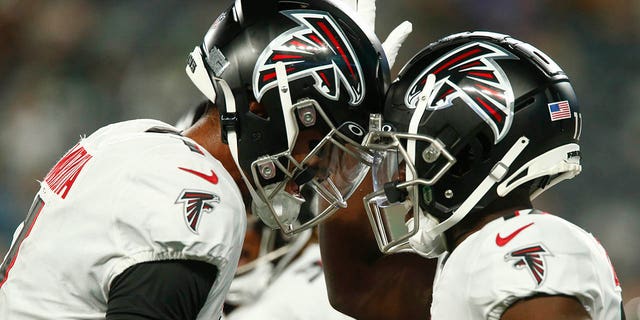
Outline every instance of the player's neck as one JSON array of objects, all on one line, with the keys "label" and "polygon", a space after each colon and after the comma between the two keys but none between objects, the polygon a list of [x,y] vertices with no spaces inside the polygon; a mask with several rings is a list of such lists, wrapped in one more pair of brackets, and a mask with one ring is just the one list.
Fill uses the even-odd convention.
[{"label": "player's neck", "polygon": [[220,161],[228,155],[232,160],[227,146],[223,144],[220,135],[221,135],[217,110],[212,110],[203,116],[194,124],[183,132],[183,135],[192,139],[205,149]]},{"label": "player's neck", "polygon": [[498,199],[485,208],[481,209],[477,211],[473,211],[460,223],[451,228],[447,233],[447,242],[449,250],[453,250],[468,237],[472,234],[478,231],[488,223],[498,218],[511,214],[516,211],[519,210],[532,208],[528,193],[520,192],[515,192],[507,197]]},{"label": "player's neck", "polygon": [[244,183],[242,182],[241,175],[230,152],[228,145],[222,142],[221,135],[219,115],[217,108],[212,108],[193,125],[184,131],[183,135],[192,139],[209,152],[214,157],[221,162],[224,167],[231,175],[236,183],[244,193]]}]

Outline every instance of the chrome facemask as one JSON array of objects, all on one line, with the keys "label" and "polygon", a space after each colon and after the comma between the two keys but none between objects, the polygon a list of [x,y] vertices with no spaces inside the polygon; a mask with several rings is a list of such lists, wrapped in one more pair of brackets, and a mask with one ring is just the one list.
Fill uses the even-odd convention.
[{"label": "chrome facemask", "polygon": [[[430,186],[434,185],[455,163],[455,159],[438,140],[422,135],[392,132],[375,131],[368,134],[363,145],[373,151],[375,156],[372,172],[374,191],[364,198],[365,208],[369,217],[379,249],[384,253],[392,253],[410,249],[410,239],[415,236],[421,228],[421,221],[426,221],[425,216],[430,221],[436,219],[429,215],[420,208],[420,197],[428,197],[430,193]],[[440,159],[445,159],[432,176],[420,178],[415,170],[415,160],[403,145],[415,145],[416,141],[428,142],[431,146],[424,150],[420,156],[426,161],[433,162]],[[441,242],[441,238],[435,240]]]},{"label": "chrome facemask", "polygon": [[[339,209],[347,206],[346,200],[351,196],[366,175],[373,160],[373,155],[358,142],[365,136],[365,129],[352,122],[346,122],[336,128],[320,106],[313,100],[304,100],[293,105],[291,116],[298,117],[305,126],[313,126],[322,121],[324,127],[330,128],[330,132],[322,138],[302,160],[296,159],[293,148],[298,143],[308,143],[304,141],[297,141],[298,131],[289,149],[278,154],[264,156],[252,163],[250,180],[255,187],[259,197],[252,202],[252,212],[256,214],[270,227],[280,229],[286,234],[292,234],[313,227]],[[276,177],[284,177],[278,181],[270,182]]]},{"label": "chrome facemask", "polygon": [[[292,103],[286,70],[283,62],[277,62],[275,67],[281,106],[286,126],[288,149],[273,155],[265,155],[254,161],[251,166],[251,172],[245,173],[239,163],[238,136],[233,128],[228,128],[227,136],[230,152],[252,197],[252,211],[269,227],[282,230],[285,235],[291,235],[313,227],[340,208],[345,208],[347,200],[366,176],[373,157],[370,152],[361,146],[361,141],[366,133],[364,128],[353,122],[346,122],[336,128],[320,105],[315,100],[307,99]],[[188,74],[210,100],[215,101],[216,95],[221,94],[225,96],[226,112],[232,114],[236,112],[235,98],[229,86],[223,79],[213,78],[220,92],[216,92],[204,69],[200,48],[196,46],[187,69]],[[313,127],[317,123],[329,129],[329,133],[300,161],[295,158],[294,151],[299,133],[298,118],[304,127]],[[191,64],[195,72],[189,72]]]}]

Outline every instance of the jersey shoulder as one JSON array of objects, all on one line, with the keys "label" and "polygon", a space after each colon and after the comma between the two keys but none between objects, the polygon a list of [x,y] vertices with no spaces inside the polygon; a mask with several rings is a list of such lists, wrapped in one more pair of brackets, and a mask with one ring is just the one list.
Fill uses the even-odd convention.
[{"label": "jersey shoulder", "polygon": [[478,266],[480,275],[498,266],[512,270],[528,269],[529,265],[533,271],[539,270],[542,272],[534,272],[535,285],[541,285],[545,280],[547,274],[545,270],[552,265],[560,265],[565,266],[573,264],[578,265],[588,263],[601,262],[606,260],[606,253],[594,236],[580,227],[558,216],[538,211],[531,212],[494,220],[464,241],[462,245],[455,250],[456,255],[467,254],[471,257],[475,257],[474,265]]},{"label": "jersey shoulder", "polygon": [[109,207],[122,242],[129,252],[140,252],[139,256],[131,258],[133,262],[172,259],[197,259],[217,264],[236,259],[235,253],[241,245],[244,232],[246,215],[243,201],[238,187],[222,164],[193,140],[183,136],[172,126],[156,120],[132,120],[104,127],[80,142],[93,156],[92,166],[87,174],[93,182],[84,184],[100,185],[102,192],[111,195]]},{"label": "jersey shoulder", "polygon": [[106,126],[96,131],[88,137],[81,140],[79,144],[91,154],[99,169],[93,172],[105,172],[112,175],[121,175],[129,180],[130,184],[136,187],[145,187],[144,182],[151,184],[176,181],[199,182],[203,188],[215,187],[219,185],[230,190],[232,195],[241,198],[237,186],[224,166],[205,149],[189,138],[181,135],[175,127],[158,120],[140,119],[121,122]]},{"label": "jersey shoulder", "polygon": [[500,219],[494,224],[487,226],[486,230],[482,230],[481,235],[491,238],[495,238],[495,246],[505,249],[511,250],[519,247],[526,246],[531,243],[538,242],[545,246],[551,247],[558,251],[579,253],[592,251],[594,243],[592,235],[580,227],[558,216],[544,212],[538,211],[533,211],[527,214],[521,214],[511,217]]},{"label": "jersey shoulder", "polygon": [[[442,275],[450,281],[458,281],[460,286],[466,287],[467,297],[457,297],[464,301],[483,301],[469,306],[472,313],[483,317],[500,315],[512,302],[521,298],[539,294],[576,296],[589,310],[602,310],[603,306],[598,304],[607,300],[613,306],[619,298],[619,284],[605,250],[593,236],[581,228],[564,219],[554,215],[533,211],[508,217],[496,219],[468,238],[455,250],[444,264]],[[464,276],[456,279],[455,274]],[[458,293],[452,292],[450,296]]]}]

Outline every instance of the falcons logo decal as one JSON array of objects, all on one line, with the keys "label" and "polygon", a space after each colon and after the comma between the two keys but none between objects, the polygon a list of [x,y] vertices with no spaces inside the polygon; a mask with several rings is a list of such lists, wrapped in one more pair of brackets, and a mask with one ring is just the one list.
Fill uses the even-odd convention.
[{"label": "falcons logo decal", "polygon": [[272,41],[258,59],[253,74],[253,89],[255,98],[260,101],[265,92],[277,86],[275,64],[280,61],[285,65],[289,82],[309,76],[313,77],[315,81],[315,89],[328,99],[337,101],[340,97],[341,85],[347,90],[350,105],[359,105],[364,97],[364,79],[361,66],[348,39],[333,18],[327,12],[307,10],[289,10],[281,12],[300,25],[282,34]]},{"label": "falcons logo decal", "polygon": [[489,125],[494,134],[496,144],[506,135],[512,123],[514,108],[514,93],[509,81],[501,67],[496,63],[495,59],[519,59],[500,47],[484,42],[474,42],[458,48],[450,52],[434,62],[421,73],[411,85],[405,97],[405,105],[410,108],[415,108],[418,103],[418,97],[426,83],[426,79],[429,74],[434,74],[436,78],[435,87],[429,98],[429,103],[427,109],[433,111],[447,108],[453,105],[453,100],[457,98],[462,99],[479,116]]},{"label": "falcons logo decal", "polygon": [[180,203],[184,203],[184,214],[185,222],[191,231],[197,234],[202,212],[210,212],[215,208],[213,203],[220,203],[220,199],[218,195],[211,193],[200,191],[194,191],[184,190],[176,201],[176,204]]},{"label": "falcons logo decal", "polygon": [[552,254],[540,244],[535,245],[513,251],[505,255],[505,261],[512,260],[517,260],[513,265],[514,268],[519,269],[527,268],[529,272],[535,280],[537,286],[540,286],[544,280],[546,275],[546,264],[543,256]]}]

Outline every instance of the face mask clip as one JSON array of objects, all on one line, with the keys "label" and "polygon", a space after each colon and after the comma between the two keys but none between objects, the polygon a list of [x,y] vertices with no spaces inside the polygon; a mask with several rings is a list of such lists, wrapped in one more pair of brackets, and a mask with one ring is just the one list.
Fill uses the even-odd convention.
[{"label": "face mask clip", "polygon": [[307,127],[311,127],[315,125],[317,117],[316,110],[311,101],[304,103],[305,101],[298,102],[299,106],[297,108],[298,117],[303,126]]},{"label": "face mask clip", "polygon": [[259,172],[262,178],[266,180],[273,179],[276,175],[276,170],[274,162],[270,159],[267,159],[257,165],[258,169]]}]

